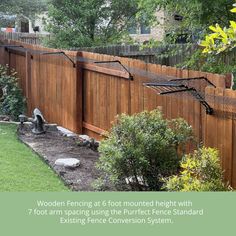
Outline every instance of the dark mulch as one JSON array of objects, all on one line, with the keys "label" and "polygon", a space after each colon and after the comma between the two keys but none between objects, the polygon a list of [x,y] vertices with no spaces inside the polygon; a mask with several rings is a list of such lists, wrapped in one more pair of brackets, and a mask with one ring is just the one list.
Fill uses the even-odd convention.
[{"label": "dark mulch", "polygon": [[[99,157],[99,153],[94,151],[87,147],[81,147],[77,145],[79,138],[77,137],[66,137],[62,135],[59,131],[48,132],[44,134],[40,135],[34,135],[28,130],[22,130],[18,131],[20,140],[33,149],[37,153],[56,171],[70,188],[75,191],[93,191],[91,184],[95,180],[99,177],[99,171],[95,168],[95,164]],[[80,166],[75,169],[71,169],[54,165],[55,161],[60,158],[76,158],[80,160]]]}]

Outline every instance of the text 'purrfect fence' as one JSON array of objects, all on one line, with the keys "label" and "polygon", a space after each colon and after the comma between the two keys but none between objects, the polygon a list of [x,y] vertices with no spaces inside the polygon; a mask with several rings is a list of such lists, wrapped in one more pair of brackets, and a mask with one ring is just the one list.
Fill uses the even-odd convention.
[{"label": "text 'purrfect fence'", "polygon": [[[17,71],[20,78],[20,84],[27,99],[28,113],[31,114],[33,108],[38,107],[43,113],[47,121],[61,125],[75,132],[87,134],[101,140],[101,134],[111,128],[117,114],[125,113],[132,114],[146,110],[151,110],[159,107],[167,119],[182,117],[192,126],[198,142],[208,146],[219,148],[222,166],[225,171],[225,178],[236,188],[236,92],[225,88],[225,76],[188,70],[181,70],[176,68],[145,63],[141,61],[86,52],[68,51],[62,51],[35,46],[7,40],[0,48],[0,63],[9,65]],[[204,77],[214,84],[217,88],[196,81],[194,87],[213,110],[213,115],[206,114],[205,107],[200,104],[199,100],[187,91],[166,96],[158,95],[156,91],[144,85],[146,83],[161,83],[178,78],[195,78]]]}]

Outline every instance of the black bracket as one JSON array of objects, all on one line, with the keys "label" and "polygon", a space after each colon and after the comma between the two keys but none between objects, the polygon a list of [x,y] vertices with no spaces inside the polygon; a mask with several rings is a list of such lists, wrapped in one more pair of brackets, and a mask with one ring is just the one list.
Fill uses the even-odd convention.
[{"label": "black bracket", "polygon": [[144,83],[143,85],[149,88],[155,89],[156,91],[161,90],[163,91],[159,92],[160,95],[164,95],[182,92],[188,92],[203,105],[206,109],[206,114],[212,115],[213,113],[213,109],[205,100],[199,93],[195,88],[186,86],[186,85],[175,83],[173,80],[165,83]]},{"label": "black bracket", "polygon": [[18,47],[25,48],[21,45],[0,45],[0,47],[8,48],[13,47]]},{"label": "black bracket", "polygon": [[68,59],[73,65],[73,67],[76,67],[76,64],[65,52],[61,51],[59,52],[43,52],[39,54],[42,55],[62,55]]},{"label": "black bracket", "polygon": [[126,67],[127,66],[125,66],[118,60],[115,60],[111,61],[95,61],[94,63],[98,64],[109,63],[119,63],[122,67],[129,75],[129,80],[133,80],[133,76],[130,72]]},{"label": "black bracket", "polygon": [[9,49],[10,48],[20,48],[24,49],[25,48],[21,45],[0,45],[0,47],[4,47],[7,52]]},{"label": "black bracket", "polygon": [[194,77],[192,78],[188,78],[174,79],[169,80],[175,82],[176,82],[180,81],[178,82],[184,81],[199,80],[205,80],[207,83],[215,88],[217,87],[210,81],[205,77]]}]

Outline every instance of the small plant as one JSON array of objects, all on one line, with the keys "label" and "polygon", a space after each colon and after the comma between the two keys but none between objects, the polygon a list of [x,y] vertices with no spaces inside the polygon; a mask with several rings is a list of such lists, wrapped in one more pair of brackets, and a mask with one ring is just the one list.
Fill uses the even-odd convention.
[{"label": "small plant", "polygon": [[230,189],[223,183],[223,175],[220,164],[218,151],[216,149],[204,147],[198,150],[197,150],[192,154],[186,155],[181,162],[181,170],[179,174],[164,179],[164,189],[168,191],[184,191],[182,192],[191,191],[226,191]]},{"label": "small plant", "polygon": [[25,112],[25,98],[23,97],[21,89],[19,87],[18,82],[18,78],[16,77],[16,73],[14,70],[10,70],[8,66],[1,66],[0,64],[0,112],[1,114],[10,116],[13,120],[17,120],[19,115]]},{"label": "small plant", "polygon": [[137,191],[145,190],[152,191],[156,191],[161,190],[162,184],[161,178],[169,176],[176,173],[179,167],[179,161],[183,154],[185,143],[193,138],[191,127],[182,119],[172,120],[170,121],[163,119],[161,112],[158,109],[150,112],[144,112],[130,116],[123,114],[119,116],[117,125],[114,125],[106,140],[102,141],[99,148],[101,155],[97,167],[103,171],[116,188],[120,188],[122,184],[126,189],[128,185],[132,190]]}]

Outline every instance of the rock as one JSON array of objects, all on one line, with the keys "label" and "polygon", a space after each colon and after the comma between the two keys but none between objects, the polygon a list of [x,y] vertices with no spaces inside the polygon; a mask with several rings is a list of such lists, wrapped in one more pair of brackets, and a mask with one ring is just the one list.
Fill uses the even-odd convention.
[{"label": "rock", "polygon": [[58,131],[57,124],[44,124],[46,132],[47,131],[52,131],[50,132],[56,131],[54,132]]},{"label": "rock", "polygon": [[90,143],[90,148],[95,151],[97,151],[99,146],[99,141],[98,143],[95,139],[91,138]]},{"label": "rock", "polygon": [[86,147],[90,147],[90,142],[86,140],[80,140],[77,144],[78,144],[78,146],[85,147],[88,146]]},{"label": "rock", "polygon": [[80,161],[78,159],[74,158],[60,158],[62,159],[58,159],[55,161],[55,165],[60,166],[66,167],[69,168],[75,168],[79,166],[80,165]]},{"label": "rock", "polygon": [[79,135],[79,138],[84,139],[82,140],[90,141],[90,137],[87,135]]},{"label": "rock", "polygon": [[60,126],[59,126],[57,127],[59,131],[64,135],[62,136],[70,137],[74,137],[78,135],[69,130]]},{"label": "rock", "polygon": [[0,115],[0,120],[5,121],[10,121],[10,117],[5,115]]},{"label": "rock", "polygon": [[70,134],[66,134],[66,137],[76,137],[77,135],[73,133],[68,133]]}]

